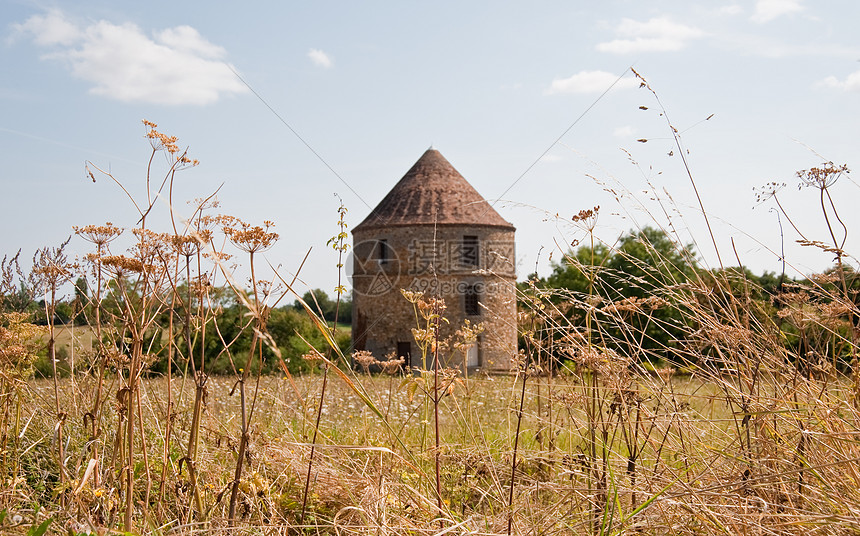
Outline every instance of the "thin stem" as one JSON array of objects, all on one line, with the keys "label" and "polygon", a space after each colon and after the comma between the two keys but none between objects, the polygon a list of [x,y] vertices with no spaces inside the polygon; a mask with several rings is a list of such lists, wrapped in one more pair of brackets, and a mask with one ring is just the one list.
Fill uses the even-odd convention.
[{"label": "thin stem", "polygon": [[528,379],[528,365],[526,362],[525,369],[522,373],[522,383],[518,410],[517,415],[517,423],[514,441],[513,453],[511,467],[511,476],[508,501],[508,517],[507,534],[510,536],[512,532],[513,516],[513,504],[517,463],[518,447],[523,414],[527,377]]},{"label": "thin stem", "polygon": [[[434,397],[433,395],[434,409],[435,445],[434,455],[435,461],[435,478],[437,502],[438,509],[441,515],[442,509],[441,467],[440,462],[441,451],[439,419],[439,404],[440,400],[439,381],[439,373],[440,369],[439,356],[439,325],[441,321],[441,316],[440,299],[434,301],[434,377]],[[440,529],[444,528],[440,519]]]},{"label": "thin stem", "polygon": [[329,366],[326,362],[323,371],[323,377],[320,396],[320,401],[316,417],[313,436],[311,443],[311,449],[308,462],[308,468],[303,495],[302,506],[299,518],[299,525],[303,524],[306,511],[308,494],[310,485],[313,462],[320,423],[327,383],[327,379]]}]

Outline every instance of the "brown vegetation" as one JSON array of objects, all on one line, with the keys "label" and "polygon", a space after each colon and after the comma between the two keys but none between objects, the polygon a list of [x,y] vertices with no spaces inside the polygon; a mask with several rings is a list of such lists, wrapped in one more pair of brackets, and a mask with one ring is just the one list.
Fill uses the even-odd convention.
[{"label": "brown vegetation", "polygon": [[[195,163],[151,123],[145,123],[153,154],[167,154],[167,169],[160,181],[147,179],[144,200],[129,196],[136,213],[130,246],[123,252],[111,251],[122,231],[111,224],[76,229],[95,248],[79,266],[66,261],[62,247],[42,250],[30,276],[18,268],[17,257],[2,261],[0,343],[0,527],[23,535],[51,518],[50,530],[84,533],[401,534],[794,534],[853,534],[860,530],[860,393],[857,357],[857,281],[846,254],[837,205],[829,193],[845,168],[828,164],[799,176],[815,190],[831,231],[824,241],[802,235],[803,241],[835,254],[836,268],[802,282],[782,278],[768,290],[744,269],[702,270],[672,232],[645,229],[612,246],[599,243],[593,232],[599,209],[584,211],[574,218],[589,245],[569,254],[551,279],[532,280],[518,288],[521,346],[510,375],[469,377],[441,367],[441,352],[458,352],[458,342],[438,340],[445,304],[431,296],[407,294],[416,309],[416,337],[425,367],[410,371],[362,353],[356,360],[366,371],[384,364],[378,377],[355,370],[338,343],[338,333],[307,300],[297,299],[319,339],[304,342],[303,375],[284,356],[284,340],[297,332],[281,333],[270,323],[281,301],[296,298],[292,280],[259,265],[258,254],[278,240],[269,221],[259,227],[217,214],[213,196],[191,204],[191,216],[181,221],[171,199],[164,232],[156,231],[156,192],[169,191],[176,172]],[[93,326],[75,333],[86,336],[68,378],[61,378],[57,348],[63,336],[54,319],[63,281],[86,278],[77,311]],[[45,296],[47,327],[36,327],[25,313],[12,313],[13,297],[28,289]],[[248,285],[236,283],[224,262],[233,251],[251,271]],[[240,304],[242,325],[230,332],[225,317],[225,295]],[[31,379],[39,352],[49,360],[52,379]],[[343,210],[332,246],[344,253]],[[226,376],[210,374],[216,357],[225,363]],[[475,337],[476,326],[459,326],[458,337]],[[778,200],[776,187],[766,197]]]}]

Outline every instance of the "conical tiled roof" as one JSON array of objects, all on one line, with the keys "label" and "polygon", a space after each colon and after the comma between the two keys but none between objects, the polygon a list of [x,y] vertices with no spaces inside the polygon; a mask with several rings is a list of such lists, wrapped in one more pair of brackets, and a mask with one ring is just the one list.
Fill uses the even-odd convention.
[{"label": "conical tiled roof", "polygon": [[395,226],[432,224],[443,225],[455,224],[515,228],[503,219],[492,207],[438,151],[431,146],[355,230]]}]

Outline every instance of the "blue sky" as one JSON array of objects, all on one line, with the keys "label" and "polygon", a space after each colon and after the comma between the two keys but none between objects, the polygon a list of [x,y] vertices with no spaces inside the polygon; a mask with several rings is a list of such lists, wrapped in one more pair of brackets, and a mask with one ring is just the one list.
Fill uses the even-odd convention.
[{"label": "blue sky", "polygon": [[[695,242],[705,264],[715,266],[717,259],[663,110],[681,135],[682,148],[708,213],[724,263],[735,264],[732,242],[741,260],[756,271],[779,270],[782,244],[795,272],[808,273],[829,267],[833,256],[795,243],[798,237],[783,218],[784,240],[772,204],[756,206],[753,188],[772,181],[787,183],[780,200],[807,238],[829,241],[816,190],[798,190],[795,172],[829,161],[855,168],[860,137],[860,45],[856,30],[860,4],[851,1],[813,2],[809,0],[540,2],[295,2],[263,3],[74,1],[2,1],[0,107],[4,194],[0,198],[0,254],[58,244],[78,225],[112,222],[130,228],[137,219],[124,194],[106,179],[93,184],[84,171],[86,160],[110,171],[139,194],[149,149],[141,119],[154,121],[202,163],[180,174],[174,199],[187,200],[219,191],[223,210],[254,223],[273,219],[282,238],[266,257],[290,272],[313,247],[302,277],[308,285],[332,290],[336,278],[335,253],[324,244],[336,231],[338,194],[349,209],[348,223],[355,227],[432,143],[518,230],[518,274],[523,277],[537,266],[542,274],[583,231],[567,223],[579,210],[601,205],[596,234],[611,244],[621,232],[645,225],[673,225],[684,242]],[[849,231],[846,250],[858,251],[857,182],[848,174],[834,185],[835,200]],[[660,102],[631,75],[630,65],[649,81]],[[86,244],[73,240],[72,252],[85,253]],[[272,110],[298,133],[300,140]]]}]

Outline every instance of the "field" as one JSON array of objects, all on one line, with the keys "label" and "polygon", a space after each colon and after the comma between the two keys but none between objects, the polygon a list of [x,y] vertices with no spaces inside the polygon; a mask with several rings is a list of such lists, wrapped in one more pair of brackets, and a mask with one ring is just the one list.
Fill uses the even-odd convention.
[{"label": "field", "polygon": [[[665,373],[634,376],[623,391],[593,387],[590,377],[527,378],[522,419],[517,433],[522,377],[457,379],[440,402],[441,449],[433,442],[432,403],[420,385],[411,401],[409,385],[425,381],[410,376],[347,376],[355,387],[332,378],[320,423],[305,520],[299,520],[322,376],[262,378],[239,495],[239,527],[263,533],[287,533],[302,524],[313,532],[433,534],[443,529],[462,534],[504,534],[509,518],[516,534],[615,533],[785,533],[796,532],[851,533],[858,528],[857,411],[845,401],[844,385],[795,379],[793,386],[769,380],[746,411],[741,411],[742,390],[729,375],[720,381]],[[209,378],[195,470],[207,521],[194,512],[185,449],[192,419],[194,383],[173,380],[172,442],[165,452],[168,394],[164,378],[141,382],[141,408],[147,445],[135,466],[136,478],[146,481],[148,499],[135,505],[149,525],[138,530],[166,534],[227,529],[227,503],[237,448],[240,401],[232,378]],[[54,459],[53,383],[34,381],[21,411],[18,478],[1,496],[8,518],[55,515],[56,523],[85,533],[87,527],[110,525],[119,514],[122,466],[110,455],[111,433],[101,440],[102,482],[90,468],[88,437],[78,425],[92,401],[80,394],[93,392],[90,379],[62,381],[67,423],[66,466],[70,480],[60,485]],[[437,509],[433,471],[438,452],[443,505]],[[513,504],[509,506],[515,438],[518,442]],[[123,418],[113,410],[103,415],[107,424]],[[589,400],[599,406],[599,417],[588,417]]]}]

